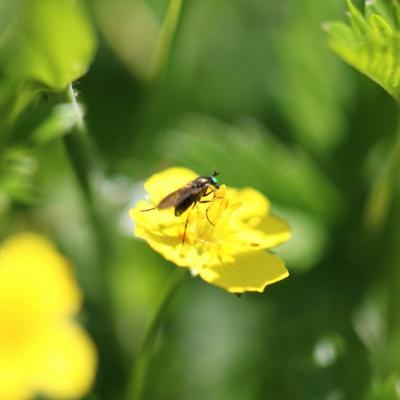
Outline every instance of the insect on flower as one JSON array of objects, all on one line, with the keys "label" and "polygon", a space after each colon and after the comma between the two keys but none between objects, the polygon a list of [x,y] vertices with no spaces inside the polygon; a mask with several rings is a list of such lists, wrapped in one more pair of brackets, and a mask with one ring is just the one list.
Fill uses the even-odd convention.
[{"label": "insect on flower", "polygon": [[[242,293],[251,291],[262,292],[266,286],[288,277],[288,272],[283,262],[269,250],[287,241],[291,235],[289,225],[282,219],[272,213],[270,202],[263,194],[250,187],[240,188],[227,187],[213,180],[216,174],[204,179],[191,170],[179,167],[173,167],[150,176],[144,184],[149,200],[140,200],[129,213],[135,224],[135,236],[145,240],[152,249],[179,267],[189,268],[205,281],[233,293]],[[190,213],[190,225],[187,224],[186,238],[183,246],[182,239],[185,221]],[[211,225],[206,216],[206,209],[215,226]],[[199,202],[210,200],[209,204],[199,204]],[[152,207],[153,212],[141,212]],[[210,193],[210,198],[204,197]],[[160,207],[171,208],[166,210]]]},{"label": "insect on flower", "polygon": [[[197,203],[210,203],[217,198],[215,194],[216,190],[220,188],[220,185],[216,177],[220,174],[215,171],[212,175],[206,176],[200,176],[193,180],[188,182],[187,184],[164,197],[156,206],[145,210],[140,210],[143,212],[149,211],[157,209],[163,210],[173,207],[175,216],[180,216],[191,207],[192,210]],[[189,222],[190,212],[189,213],[185,225],[182,241],[182,245],[184,244],[188,222]],[[203,200],[201,199],[208,196],[213,193],[214,195],[213,200]],[[216,225],[208,218],[208,208],[206,211],[206,217],[210,224],[214,226]]]}]

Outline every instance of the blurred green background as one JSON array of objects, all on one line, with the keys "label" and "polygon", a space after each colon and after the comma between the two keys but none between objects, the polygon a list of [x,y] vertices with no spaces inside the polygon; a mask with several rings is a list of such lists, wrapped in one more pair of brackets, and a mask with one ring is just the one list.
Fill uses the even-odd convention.
[{"label": "blurred green background", "polygon": [[[100,357],[97,381],[88,399],[123,399],[131,370],[161,292],[175,267],[132,236],[133,228],[127,212],[144,194],[143,181],[155,172],[170,166],[186,166],[203,175],[220,170],[222,183],[235,187],[252,186],[271,198],[273,209],[293,226],[293,239],[277,250],[288,266],[291,276],[260,294],[247,294],[238,298],[197,279],[188,279],[175,297],[154,350],[145,392],[145,399],[272,400],[392,400],[400,398],[400,204],[398,178],[393,189],[393,201],[379,229],[372,232],[365,220],[365,208],[374,182],[381,174],[398,129],[398,106],[380,87],[342,62],[329,48],[321,24],[326,20],[345,19],[346,2],[335,0],[113,0],[73,1],[69,0],[0,0],[0,237],[22,230],[40,231],[53,240],[73,263],[86,300],[81,319],[96,342]],[[84,112],[87,135],[74,142],[75,121],[79,112],[65,89],[70,81]]]}]

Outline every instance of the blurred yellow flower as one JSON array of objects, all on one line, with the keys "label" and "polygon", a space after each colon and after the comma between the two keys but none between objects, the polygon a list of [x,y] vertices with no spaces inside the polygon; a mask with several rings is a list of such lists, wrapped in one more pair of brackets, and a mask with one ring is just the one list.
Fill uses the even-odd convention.
[{"label": "blurred yellow flower", "polygon": [[[156,209],[146,212],[141,211],[158,205],[160,200],[173,191],[199,176],[192,171],[184,168],[171,168],[153,176],[144,183],[151,201],[140,201],[129,213],[135,224],[135,235],[146,240],[149,245],[167,259],[182,267],[188,267],[206,281],[235,293],[250,291],[262,292],[266,286],[287,277],[288,272],[283,263],[277,256],[263,250],[272,248],[290,239],[290,229],[287,223],[270,213],[270,204],[266,197],[252,188],[237,189],[229,188],[223,185],[216,192],[216,199],[207,204],[197,204],[195,208],[179,216],[174,215],[173,209],[161,210]],[[184,244],[182,242],[185,223],[189,215]],[[208,221],[206,211],[210,220],[215,226]]]},{"label": "blurred yellow flower", "polygon": [[28,399],[40,394],[56,399],[77,398],[87,393],[93,380],[96,367],[96,353],[92,341],[73,319],[79,309],[81,302],[81,294],[71,273],[69,264],[46,239],[36,234],[25,233],[10,237],[0,245],[0,400],[13,400]]}]

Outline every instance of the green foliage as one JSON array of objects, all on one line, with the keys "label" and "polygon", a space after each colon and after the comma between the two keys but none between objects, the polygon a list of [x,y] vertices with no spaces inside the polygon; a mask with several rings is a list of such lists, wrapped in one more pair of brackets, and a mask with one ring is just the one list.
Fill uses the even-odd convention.
[{"label": "green foliage", "polygon": [[54,107],[49,116],[39,123],[31,132],[31,141],[35,144],[40,144],[42,145],[47,142],[55,139],[69,132],[74,125],[76,116],[76,109],[74,105],[65,103],[66,104],[60,104]]},{"label": "green foliage", "polygon": [[310,151],[317,154],[329,153],[342,142],[345,129],[345,122],[341,110],[347,107],[351,99],[354,86],[345,68],[329,49],[319,33],[321,21],[342,12],[341,2],[334,2],[308,0],[300,2],[292,2],[285,12],[292,18],[285,17],[282,23],[279,19],[282,29],[275,27],[272,34],[275,39],[272,44],[271,57],[276,57],[281,68],[266,76],[267,85],[291,129],[291,133],[295,139],[299,141]]},{"label": "green foliage", "polygon": [[16,11],[23,10],[18,17],[11,18],[7,27],[7,33],[6,42],[2,51],[2,55],[7,60],[2,64],[6,74],[15,79],[22,81],[28,80],[38,82],[48,88],[59,91],[63,89],[72,81],[78,78],[85,73],[92,58],[95,44],[92,30],[85,16],[80,3],[63,0],[55,2],[50,0],[40,0],[31,2],[20,1],[14,6]]},{"label": "green foliage", "polygon": [[37,95],[39,91],[44,89],[58,91],[65,89],[68,84],[85,73],[94,55],[96,45],[93,30],[79,1],[62,0],[58,1],[44,0],[30,1],[19,0],[11,2],[1,2],[4,17],[0,21],[1,32],[0,37],[0,114],[3,131]]},{"label": "green foliage", "polygon": [[395,373],[385,379],[380,379],[375,381],[372,388],[367,400],[398,400],[400,396],[400,382],[399,378]]},{"label": "green foliage", "polygon": [[[381,85],[400,102],[400,8],[390,0],[368,1],[363,14],[349,1],[350,23],[328,23],[329,43],[340,58],[328,48],[320,23],[338,19],[346,7],[338,0],[219,0],[183,1],[182,13],[164,49],[159,79],[147,80],[170,0],[94,0],[0,0],[0,235],[5,238],[13,231],[40,231],[52,240],[73,265],[85,298],[85,308],[81,316],[100,353],[98,378],[88,399],[122,399],[157,299],[174,267],[141,241],[134,241],[128,209],[145,196],[142,182],[155,172],[171,166],[186,166],[204,175],[218,169],[222,183],[235,187],[253,186],[270,198],[273,211],[287,219],[293,230],[293,239],[275,251],[286,261],[291,276],[260,295],[231,296],[194,278],[187,281],[173,303],[154,352],[145,399],[278,400],[396,400],[400,353],[399,313],[400,303],[400,209],[397,162],[390,173],[390,201],[379,202],[389,218],[384,219],[377,213],[382,229],[374,236],[365,228],[364,213],[374,178],[384,172],[398,118],[398,107],[385,92],[350,71],[340,57]],[[85,149],[75,136],[77,110],[72,90],[67,98],[63,92],[71,83],[85,112],[84,118],[94,159],[85,159]]]},{"label": "green foliage", "polygon": [[350,20],[350,25],[339,22],[326,23],[324,26],[329,34],[329,43],[331,47],[341,58],[380,85],[399,102],[400,98],[400,33],[399,28],[400,20],[399,5],[396,0],[392,2],[381,0],[366,1],[365,16],[355,7],[351,0],[348,0],[348,16]]},{"label": "green foliage", "polygon": [[34,176],[37,169],[37,165],[35,160],[29,152],[23,149],[13,148],[9,148],[0,158],[0,214],[6,210],[10,206],[14,203],[25,204],[34,204],[38,198],[38,194],[34,184]]}]

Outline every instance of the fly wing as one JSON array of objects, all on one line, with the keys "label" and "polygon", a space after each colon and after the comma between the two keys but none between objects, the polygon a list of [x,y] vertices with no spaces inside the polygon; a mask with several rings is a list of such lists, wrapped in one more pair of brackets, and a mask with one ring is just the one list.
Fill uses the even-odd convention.
[{"label": "fly wing", "polygon": [[169,194],[161,200],[157,206],[158,209],[165,209],[173,207],[175,207],[181,202],[185,199],[193,194],[193,189],[188,185],[185,186]]}]

